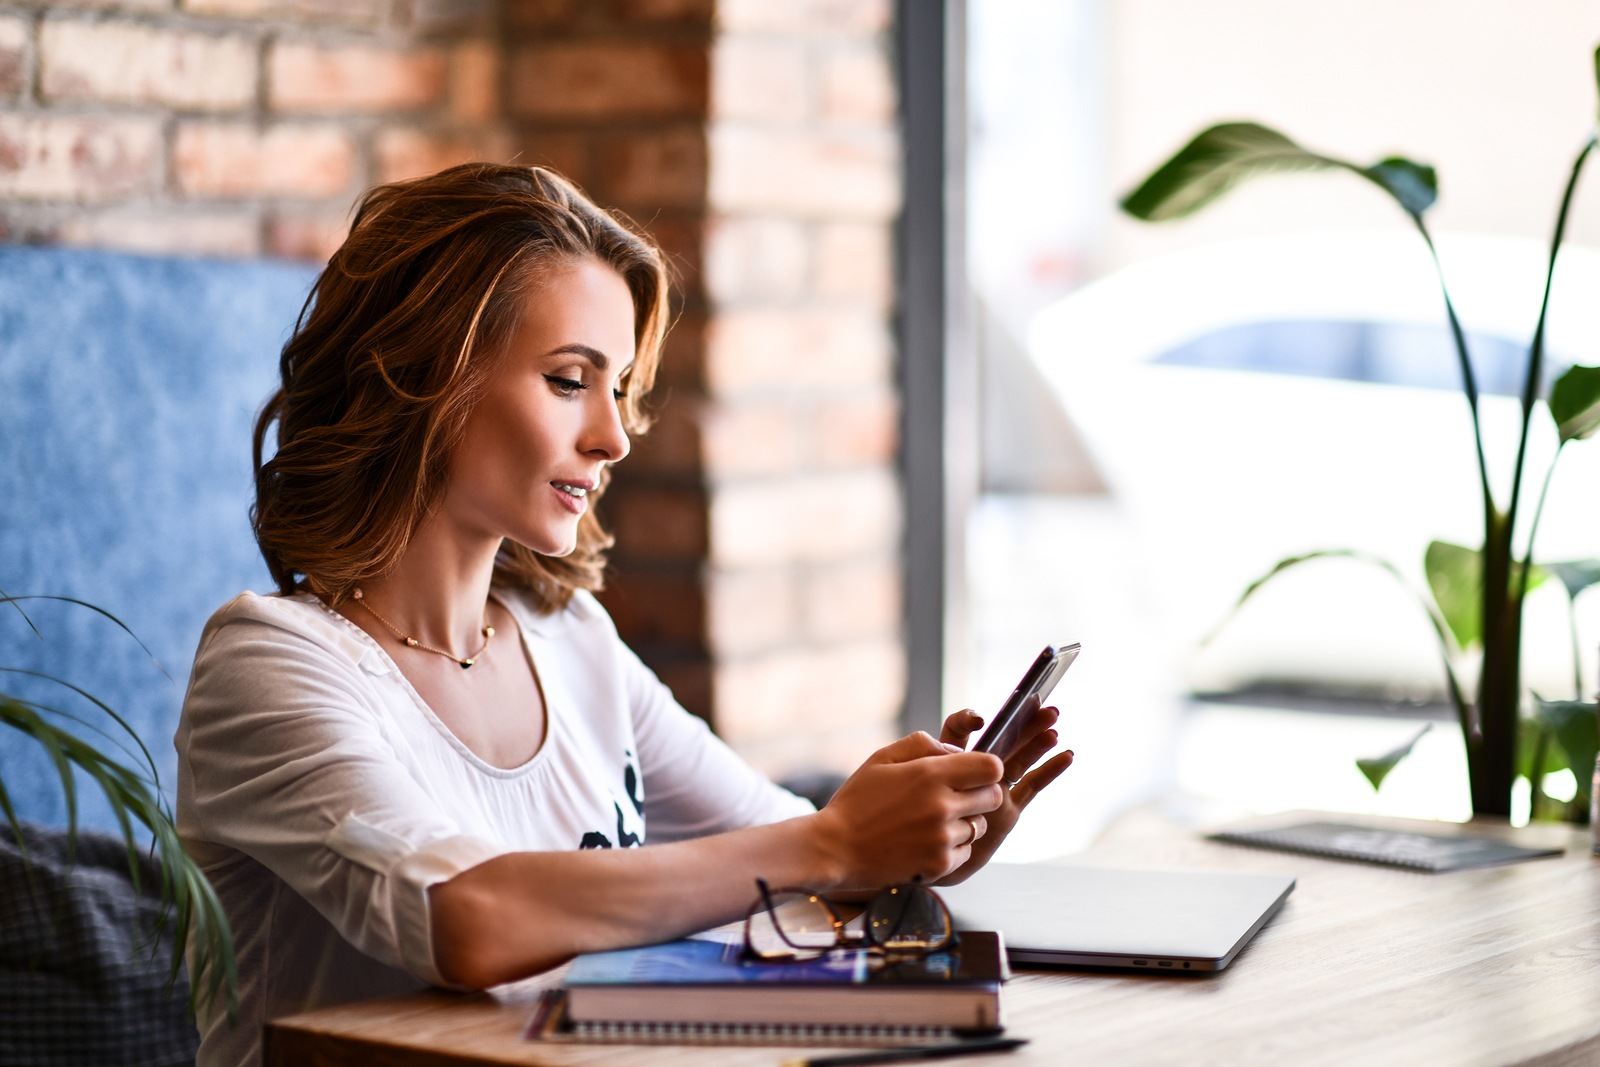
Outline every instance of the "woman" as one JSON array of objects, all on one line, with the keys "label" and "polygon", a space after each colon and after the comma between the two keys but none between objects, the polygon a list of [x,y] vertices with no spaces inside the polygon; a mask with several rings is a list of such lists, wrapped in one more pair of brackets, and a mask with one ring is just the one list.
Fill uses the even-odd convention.
[{"label": "woman", "polygon": [[[668,307],[661,253],[545,169],[475,164],[371,191],[321,278],[282,357],[282,384],[257,421],[255,533],[280,593],[237,597],[212,618],[202,638],[179,729],[179,831],[216,886],[237,935],[244,1010],[238,1026],[203,1018],[202,1064],[254,1062],[263,1020],[285,1012],[430,984],[474,989],[533,974],[583,952],[667,939],[737,918],[752,901],[756,878],[831,891],[864,890],[914,877],[955,882],[983,864],[1033,795],[1066,768],[1069,752],[1028,771],[1055,743],[1053,709],[1040,715],[1012,759],[960,751],[980,718],[964,711],[946,721],[943,742],[915,733],[875,753],[820,811],[765,780],[692,718],[622,643],[595,599],[608,540],[592,512],[611,465],[625,458],[658,363]],[[263,461],[264,438],[275,425],[277,452]]]}]

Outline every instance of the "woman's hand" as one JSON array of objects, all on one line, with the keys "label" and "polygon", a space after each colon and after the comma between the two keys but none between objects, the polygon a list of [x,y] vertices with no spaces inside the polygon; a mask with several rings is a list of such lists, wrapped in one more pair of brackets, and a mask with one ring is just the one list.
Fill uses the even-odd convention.
[{"label": "woman's hand", "polygon": [[[1071,749],[1061,752],[1038,767],[1033,766],[1059,743],[1058,734],[1053,728],[1060,715],[1056,707],[1040,707],[1035,699],[1030,709],[1012,753],[1005,759],[1002,783],[1004,790],[1000,805],[987,813],[975,827],[977,834],[965,862],[940,880],[940,884],[956,884],[966,879],[987,863],[1015,825],[1023,810],[1037,795],[1071,765],[1074,755]],[[941,731],[941,742],[958,750],[964,750],[968,741],[984,724],[984,719],[970,708],[948,716]]]},{"label": "woman's hand", "polygon": [[[919,876],[931,883],[960,881],[987,861],[1026,803],[1071,761],[1067,752],[1029,770],[1056,743],[1053,708],[1028,720],[1015,754],[1005,762],[991,754],[964,751],[964,745],[983,720],[968,710],[948,718],[939,741],[925,733],[914,733],[872,754],[818,814],[645,848],[504,853],[429,888],[433,950],[439,975],[449,983],[485,988],[553,967],[576,954],[671,939],[737,918],[751,902],[758,875],[777,885],[804,885],[849,896]],[[1007,791],[1002,781],[1021,778]]]},{"label": "woman's hand", "polygon": [[991,754],[964,752],[960,746],[941,743],[924,732],[910,734],[876,752],[846,781],[817,816],[820,847],[833,858],[833,889],[873,889],[918,877],[937,882],[969,864],[975,847],[982,842],[986,816],[1003,804],[1002,761]]}]

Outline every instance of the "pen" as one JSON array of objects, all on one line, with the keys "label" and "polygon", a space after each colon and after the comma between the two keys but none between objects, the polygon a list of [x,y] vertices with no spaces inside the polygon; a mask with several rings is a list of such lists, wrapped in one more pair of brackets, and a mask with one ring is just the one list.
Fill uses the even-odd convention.
[{"label": "pen", "polygon": [[989,1052],[1010,1051],[1028,1043],[1025,1038],[985,1038],[938,1045],[876,1050],[785,1061],[782,1067],[855,1067],[865,1065],[907,1062]]}]

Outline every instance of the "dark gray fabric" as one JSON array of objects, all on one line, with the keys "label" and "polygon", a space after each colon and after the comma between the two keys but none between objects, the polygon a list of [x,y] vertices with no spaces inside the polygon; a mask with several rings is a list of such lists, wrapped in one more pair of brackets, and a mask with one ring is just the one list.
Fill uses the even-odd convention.
[{"label": "dark gray fabric", "polygon": [[172,944],[170,926],[157,937],[159,870],[146,854],[140,857],[141,894],[134,892],[125,847],[119,838],[97,832],[80,833],[75,856],[69,863],[65,833],[25,825],[24,839],[33,874],[30,880],[11,828],[0,822],[0,1063],[10,1067],[156,1067],[194,1063],[199,1034],[187,1015],[188,983],[182,975],[170,992],[165,985]]},{"label": "dark gray fabric", "polygon": [[[65,605],[28,604],[43,640],[10,608],[0,609],[0,666],[51,673],[84,688],[125,716],[152,752],[169,791],[176,765],[171,740],[199,633],[210,612],[244,588],[270,588],[247,521],[252,492],[250,437],[253,418],[275,382],[279,354],[315,273],[307,265],[146,257],[81,250],[0,247],[0,591],[74,596],[112,611],[148,645],[164,671],[131,639],[94,613]],[[65,825],[65,810],[55,772],[37,745],[0,731],[0,773],[23,818],[45,825]],[[0,690],[100,718],[93,706],[61,688],[15,674],[0,674]],[[85,824],[113,831],[115,824],[97,789],[87,783],[81,792]]]}]

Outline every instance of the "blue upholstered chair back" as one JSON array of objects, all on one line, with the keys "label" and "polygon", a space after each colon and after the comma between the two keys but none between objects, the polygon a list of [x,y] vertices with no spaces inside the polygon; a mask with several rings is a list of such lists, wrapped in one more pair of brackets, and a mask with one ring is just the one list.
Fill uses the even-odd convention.
[{"label": "blue upholstered chair back", "polygon": [[[272,588],[249,529],[251,426],[275,381],[278,356],[315,274],[298,264],[153,258],[99,252],[0,247],[0,588],[10,594],[49,594],[79,598],[106,609],[127,624],[155,657],[105,619],[81,608],[44,602],[24,604],[41,637],[11,607],[0,607],[0,667],[52,674],[89,692],[124,716],[153,754],[170,797],[175,771],[172,736],[200,630],[211,611],[240,590]],[[0,728],[0,776],[23,818],[48,825],[63,825],[67,813],[56,773],[38,746],[15,732]],[[91,703],[60,687],[14,672],[0,674],[0,689],[103,722]],[[115,828],[94,785],[80,788],[86,825]]]}]

